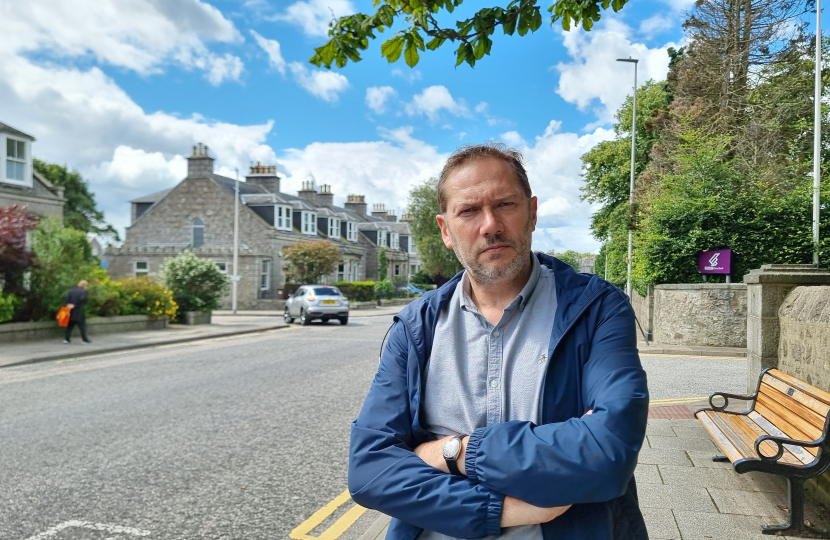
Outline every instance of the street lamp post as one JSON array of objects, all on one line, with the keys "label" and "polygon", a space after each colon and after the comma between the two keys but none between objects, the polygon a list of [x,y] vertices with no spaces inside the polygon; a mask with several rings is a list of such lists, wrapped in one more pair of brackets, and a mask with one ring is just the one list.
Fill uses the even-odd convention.
[{"label": "street lamp post", "polygon": [[232,310],[235,315],[237,311],[237,305],[239,274],[238,269],[238,252],[239,206],[239,178],[238,169],[235,169],[236,174],[234,194],[235,201],[234,206],[234,228],[233,251],[233,275],[231,276],[232,282]]},{"label": "street lamp post", "polygon": [[[627,59],[617,59],[618,62],[626,62],[634,64],[633,110],[632,116],[631,139],[631,154],[630,177],[629,212],[633,206],[633,202],[635,177],[635,148],[636,126],[636,108],[637,100],[636,96],[637,84],[637,71],[638,59],[629,58]],[[632,293],[631,277],[632,263],[632,254],[633,234],[631,226],[629,224],[628,239],[627,274],[626,292],[630,300]]]},{"label": "street lamp post", "polygon": [[820,155],[821,133],[821,112],[822,90],[821,78],[822,64],[821,55],[822,51],[821,32],[821,5],[820,0],[816,0],[816,47],[815,70],[814,109],[814,148],[813,157],[814,161],[813,180],[813,238],[814,246],[813,261],[814,265],[819,265],[819,233],[820,189]]}]

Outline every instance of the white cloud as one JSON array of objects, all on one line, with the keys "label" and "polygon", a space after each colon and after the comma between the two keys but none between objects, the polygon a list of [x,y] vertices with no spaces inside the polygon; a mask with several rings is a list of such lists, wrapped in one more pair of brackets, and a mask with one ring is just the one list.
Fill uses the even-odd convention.
[{"label": "white cloud", "polygon": [[349,85],[348,79],[343,75],[334,71],[322,70],[312,70],[298,62],[291,62],[288,66],[292,73],[296,82],[303,88],[315,96],[328,102],[337,102],[339,97],[339,93],[345,91]]},{"label": "white cloud", "polygon": [[349,0],[308,0],[297,2],[286,8],[285,12],[273,16],[270,20],[284,21],[298,26],[307,36],[316,37],[323,37],[327,36],[329,22],[340,17],[356,13],[356,9]]},{"label": "white cloud", "polygon": [[500,135],[500,139],[505,143],[511,146],[516,147],[522,147],[527,146],[526,142],[517,131],[508,131]]},{"label": "white cloud", "polygon": [[225,18],[219,10],[207,3],[196,0],[101,0],[97,2],[67,2],[60,0],[42,0],[35,2],[9,2],[4,4],[0,27],[6,53],[44,53],[50,57],[61,59],[90,57],[101,63],[125,68],[143,75],[161,72],[163,64],[174,62],[186,68],[204,70],[213,84],[229,78],[237,78],[241,72],[241,59],[217,55],[208,50],[206,42],[240,43],[243,39],[232,22]]},{"label": "white cloud", "polygon": [[286,70],[286,62],[281,53],[281,47],[279,42],[275,40],[267,39],[262,36],[252,29],[250,32],[254,37],[258,45],[265,51],[269,58],[269,63],[271,67],[278,70],[281,74],[285,74]]},{"label": "white cloud", "polygon": [[429,177],[438,175],[448,155],[438,152],[437,148],[413,137],[413,127],[406,126],[391,130],[378,128],[382,140],[377,141],[342,143],[315,142],[301,149],[288,149],[280,160],[288,171],[288,176],[282,181],[283,191],[290,193],[300,188],[301,181],[312,175],[318,182],[332,185],[336,204],[342,204],[348,194],[366,194],[368,204],[384,203],[388,209],[402,209],[406,207],[408,194],[412,187]]},{"label": "white cloud", "polygon": [[419,70],[415,69],[410,69],[405,72],[400,69],[396,68],[391,71],[392,75],[403,79],[411,84],[422,79],[422,74]]},{"label": "white cloud", "polygon": [[469,110],[463,99],[455,100],[447,88],[442,85],[435,85],[424,89],[421,93],[414,96],[412,102],[406,105],[406,111],[410,116],[419,115],[425,115],[433,122],[437,121],[440,111],[443,109],[456,116],[470,116]]},{"label": "white cloud", "polygon": [[390,86],[383,86],[381,87],[371,87],[367,88],[365,100],[368,107],[370,108],[378,114],[381,114],[385,112],[386,102],[397,94],[395,90]]},{"label": "white cloud", "polygon": [[659,35],[666,31],[676,28],[677,25],[675,20],[662,14],[657,14],[642,21],[639,27],[639,33],[649,38]]},{"label": "white cloud", "polygon": [[[173,185],[183,177],[181,165],[193,144],[203,142],[211,147],[211,153],[217,160],[217,170],[221,168],[245,170],[250,161],[274,162],[277,156],[264,142],[274,123],[244,126],[209,120],[196,115],[183,118],[163,112],[147,113],[98,68],[85,70],[38,66],[24,57],[0,54],[0,102],[4,103],[3,121],[37,137],[32,151],[37,157],[56,163],[67,163],[78,169],[88,181],[108,219],[119,229],[129,224],[126,201]],[[148,176],[137,176],[137,171],[147,172]]]},{"label": "white cloud", "polygon": [[632,63],[616,62],[617,58],[631,57],[639,59],[638,72],[638,86],[650,79],[663,80],[668,72],[668,47],[676,46],[673,42],[652,49],[641,43],[631,43],[631,28],[612,19],[601,29],[596,29],[588,33],[577,30],[563,33],[564,44],[573,61],[555,66],[560,73],[560,80],[556,91],[564,100],[577,105],[580,110],[586,110],[598,100],[600,104],[595,110],[599,119],[597,124],[602,125],[612,120],[614,113],[632,91],[634,73]]}]

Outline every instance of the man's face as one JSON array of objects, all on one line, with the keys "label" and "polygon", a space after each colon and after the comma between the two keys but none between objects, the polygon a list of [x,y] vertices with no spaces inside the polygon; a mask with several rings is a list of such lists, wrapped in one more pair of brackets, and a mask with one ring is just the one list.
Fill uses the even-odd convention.
[{"label": "man's face", "polygon": [[445,184],[446,212],[437,216],[445,245],[453,250],[461,263],[478,284],[487,285],[509,282],[517,277],[525,266],[530,250],[532,233],[535,229],[537,204],[536,196],[529,201],[520,186],[510,165],[501,159],[487,157],[471,161],[451,173]]}]

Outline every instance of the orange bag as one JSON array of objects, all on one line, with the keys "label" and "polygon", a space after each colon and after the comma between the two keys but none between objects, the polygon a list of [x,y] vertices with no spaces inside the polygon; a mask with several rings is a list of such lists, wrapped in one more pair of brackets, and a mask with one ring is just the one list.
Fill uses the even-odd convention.
[{"label": "orange bag", "polygon": [[65,328],[68,327],[70,318],[70,309],[66,306],[62,306],[59,310],[56,316],[58,323],[59,327]]}]

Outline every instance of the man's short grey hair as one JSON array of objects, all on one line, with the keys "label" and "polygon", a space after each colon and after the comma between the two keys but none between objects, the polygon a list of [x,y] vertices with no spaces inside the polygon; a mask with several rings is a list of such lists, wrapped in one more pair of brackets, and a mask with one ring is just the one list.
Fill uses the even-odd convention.
[{"label": "man's short grey hair", "polygon": [[463,145],[457,148],[448,159],[441,172],[437,186],[437,196],[439,208],[443,215],[446,211],[447,198],[445,191],[447,179],[455,170],[472,161],[483,158],[495,158],[503,160],[509,164],[514,171],[518,184],[529,200],[532,196],[532,192],[524,165],[522,154],[517,150],[503,143],[494,141],[489,141],[481,144],[471,145]]}]

